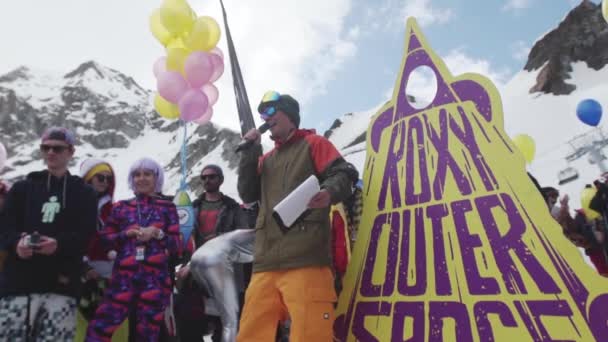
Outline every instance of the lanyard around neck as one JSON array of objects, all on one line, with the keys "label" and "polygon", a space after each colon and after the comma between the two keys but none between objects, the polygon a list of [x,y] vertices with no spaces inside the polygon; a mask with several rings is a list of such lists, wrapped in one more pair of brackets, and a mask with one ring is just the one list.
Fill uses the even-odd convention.
[{"label": "lanyard around neck", "polygon": [[137,210],[138,220],[138,224],[142,227],[146,227],[149,223],[152,216],[155,212],[154,208],[152,207],[151,211],[148,214],[145,221],[143,221],[142,220],[141,210],[139,201],[136,199]]}]

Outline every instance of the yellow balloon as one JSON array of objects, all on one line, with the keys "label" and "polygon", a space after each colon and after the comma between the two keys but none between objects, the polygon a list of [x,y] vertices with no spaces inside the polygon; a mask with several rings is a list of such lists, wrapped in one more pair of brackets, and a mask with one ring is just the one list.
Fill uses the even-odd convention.
[{"label": "yellow balloon", "polygon": [[608,23],[608,1],[604,0],[602,2],[602,13],[604,18]]},{"label": "yellow balloon", "polygon": [[166,46],[168,42],[172,39],[172,36],[163,25],[161,21],[160,9],[156,9],[152,14],[149,21],[150,30],[156,39],[164,46]]},{"label": "yellow balloon", "polygon": [[154,105],[155,109],[160,116],[164,118],[173,120],[179,118],[180,114],[177,105],[169,102],[163,98],[157,93],[154,99]]},{"label": "yellow balloon", "polygon": [[184,67],[185,61],[189,54],[188,50],[181,48],[172,48],[167,50],[167,57],[166,64],[167,70],[177,71],[183,74],[184,72]]},{"label": "yellow balloon", "polygon": [[525,134],[518,134],[512,138],[514,144],[520,151],[523,155],[527,163],[529,164],[533,161],[535,154],[535,143],[533,139],[529,135]]},{"label": "yellow balloon", "polygon": [[190,31],[194,22],[192,15],[192,10],[187,2],[179,0],[165,0],[160,9],[160,16],[162,24],[167,30],[169,32],[174,35],[181,35]]},{"label": "yellow balloon", "polygon": [[166,44],[166,48],[169,50],[170,49],[174,49],[176,48],[188,50],[182,38],[180,37],[176,37],[169,40],[170,41]]},{"label": "yellow balloon", "polygon": [[590,187],[588,188],[584,188],[581,192],[581,207],[585,215],[588,220],[594,220],[600,217],[601,214],[594,210],[589,208],[590,203],[592,199],[595,195],[598,190],[594,187]]},{"label": "yellow balloon", "polygon": [[206,16],[202,16],[196,20],[185,42],[188,47],[189,48],[194,51],[210,51],[216,46],[220,38],[221,33],[219,25],[213,18]]}]

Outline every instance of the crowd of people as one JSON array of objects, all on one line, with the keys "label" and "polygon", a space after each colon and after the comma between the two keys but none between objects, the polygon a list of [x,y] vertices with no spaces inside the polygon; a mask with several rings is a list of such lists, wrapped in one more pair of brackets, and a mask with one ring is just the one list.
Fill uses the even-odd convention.
[{"label": "crowd of people", "polygon": [[[0,341],[71,341],[75,338],[77,311],[87,324],[85,341],[109,341],[120,326],[128,321],[129,341],[199,341],[209,333],[214,341],[251,341],[284,340],[296,341],[331,340],[336,291],[349,259],[354,235],[353,214],[340,203],[354,200],[358,175],[354,167],[345,161],[331,143],[311,130],[299,129],[299,103],[290,96],[269,92],[258,108],[263,119],[270,124],[275,147],[263,156],[259,131],[253,129],[244,138],[254,142],[253,147],[242,152],[239,168],[238,190],[243,203],[220,192],[225,177],[222,168],[211,163],[200,170],[203,191],[194,202],[195,226],[189,239],[183,242],[176,205],[164,193],[164,170],[154,159],[142,158],[131,164],[126,181],[134,196],[130,199],[115,201],[114,194],[118,182],[111,161],[91,158],[82,161],[78,177],[67,169],[76,152],[76,137],[68,128],[50,127],[41,135],[40,152],[47,169],[31,173],[10,187],[0,182]],[[319,178],[320,190],[311,200],[306,214],[289,228],[278,224],[272,215],[272,208],[311,174]]]},{"label": "crowd of people", "polygon": [[[110,161],[90,158],[81,163],[79,177],[70,173],[67,168],[75,153],[76,137],[67,128],[51,127],[42,134],[40,150],[47,169],[31,173],[10,187],[0,182],[0,341],[71,341],[75,338],[77,310],[87,323],[85,341],[109,341],[120,326],[128,321],[130,341],[199,341],[209,333],[214,341],[331,341],[333,337],[334,308],[356,236],[361,207],[361,190],[356,169],[346,161],[329,141],[312,130],[300,129],[299,103],[291,96],[269,91],[258,106],[259,114],[270,126],[274,148],[263,155],[260,132],[254,128],[243,137],[254,144],[242,152],[238,168],[238,191],[242,202],[223,193],[224,171],[213,163],[200,169],[203,191],[193,203],[195,228],[187,241],[183,241],[177,209],[170,196],[163,195],[164,175],[162,166],[150,158],[139,159],[131,165],[126,182],[134,195],[130,199],[115,201],[114,192],[118,181]],[[551,187],[543,188],[531,177],[567,238],[578,247],[584,248],[600,274],[608,276],[606,229],[605,215],[608,211],[608,185],[601,181],[594,182],[595,193],[588,207],[571,213],[566,195],[558,204],[559,191]],[[320,189],[307,204],[307,211],[288,228],[273,212],[273,208],[312,174],[319,178]]]}]

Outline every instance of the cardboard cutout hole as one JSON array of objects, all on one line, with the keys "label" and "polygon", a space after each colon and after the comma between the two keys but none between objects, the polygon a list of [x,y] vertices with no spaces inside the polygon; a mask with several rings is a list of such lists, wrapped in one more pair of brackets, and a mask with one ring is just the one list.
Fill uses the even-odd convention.
[{"label": "cardboard cutout hole", "polygon": [[409,76],[405,91],[405,94],[409,104],[416,109],[423,109],[429,106],[433,102],[437,92],[437,78],[434,70],[427,66],[419,66],[413,70]]}]

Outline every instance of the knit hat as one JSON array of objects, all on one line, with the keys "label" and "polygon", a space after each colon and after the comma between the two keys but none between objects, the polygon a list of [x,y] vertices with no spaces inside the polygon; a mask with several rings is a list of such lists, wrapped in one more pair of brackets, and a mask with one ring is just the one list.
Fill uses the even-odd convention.
[{"label": "knit hat", "polygon": [[274,106],[277,111],[280,110],[285,113],[292,123],[298,128],[300,123],[300,107],[298,102],[292,96],[285,94],[280,95],[278,100],[270,102],[261,102],[258,107],[258,112],[262,113],[264,109],[270,106]]},{"label": "knit hat", "polygon": [[96,165],[87,172],[83,177],[84,181],[88,183],[95,175],[101,172],[108,172],[112,173],[112,170],[110,166],[106,163],[101,163]]},{"label": "knit hat", "polygon": [[217,175],[219,175],[220,178],[223,182],[224,178],[223,172],[222,168],[217,165],[213,164],[207,164],[201,171],[201,175],[206,169],[210,169],[214,170]]},{"label": "knit hat", "polygon": [[72,146],[75,145],[75,135],[69,130],[67,128],[54,126],[46,129],[41,136],[41,140],[43,143],[47,140],[56,140],[63,141]]}]

